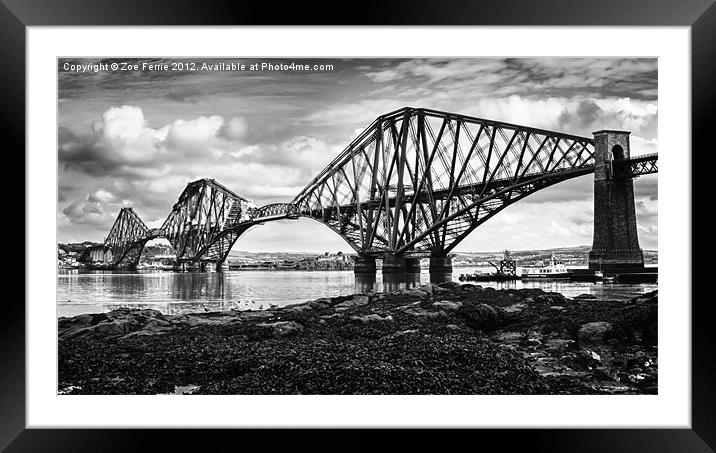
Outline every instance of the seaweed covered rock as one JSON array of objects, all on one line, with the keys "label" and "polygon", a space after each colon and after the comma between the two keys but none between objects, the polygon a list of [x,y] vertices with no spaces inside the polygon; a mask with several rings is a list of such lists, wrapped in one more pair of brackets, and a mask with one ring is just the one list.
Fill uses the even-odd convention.
[{"label": "seaweed covered rock", "polygon": [[364,305],[368,304],[370,300],[369,296],[365,295],[356,295],[349,299],[339,303],[334,306],[336,308],[340,308],[344,309],[350,307]]},{"label": "seaweed covered rock", "polygon": [[351,316],[350,319],[357,322],[362,324],[366,324],[378,322],[386,322],[393,321],[393,317],[390,315],[383,317],[377,314],[369,314],[362,316]]},{"label": "seaweed covered rock", "polygon": [[139,331],[143,331],[148,334],[162,333],[173,328],[164,315],[157,310],[147,309],[140,310],[126,309],[116,309],[105,314],[81,315],[70,318],[59,318],[58,323],[59,338],[74,338],[83,337],[106,338],[121,337]]},{"label": "seaweed covered rock", "polygon": [[461,284],[456,282],[448,281],[450,282],[444,282],[437,285],[439,288],[446,289],[459,289],[461,286]]},{"label": "seaweed covered rock", "polygon": [[566,298],[562,294],[551,292],[546,293],[534,296],[533,299],[534,303],[543,305],[548,306],[564,306],[567,302]]},{"label": "seaweed covered rock", "polygon": [[439,300],[441,301],[436,301],[432,303],[432,306],[442,309],[450,311],[453,310],[458,310],[463,305],[461,302],[457,301],[457,302],[445,300]]},{"label": "seaweed covered rock", "polygon": [[615,322],[622,334],[627,340],[635,342],[641,342],[650,345],[656,345],[658,338],[658,298],[655,293],[647,297],[643,296],[634,300],[634,303],[624,308],[615,318]]},{"label": "seaweed covered rock", "polygon": [[167,315],[151,310],[116,310],[108,313],[59,319],[59,391],[70,393],[166,393],[185,386],[199,386],[199,393],[342,394],[438,394],[541,393],[564,394],[605,393],[656,393],[658,374],[656,343],[657,292],[641,295],[628,302],[565,297],[533,288],[500,290],[451,283],[389,293],[337,296],[269,310],[245,310]]},{"label": "seaweed covered rock", "polygon": [[463,318],[466,324],[472,328],[484,331],[490,331],[496,329],[502,320],[502,311],[486,304],[469,301],[461,306],[457,312],[459,316]]},{"label": "seaweed covered rock", "polygon": [[578,332],[578,337],[580,344],[588,344],[603,343],[609,338],[609,334],[613,331],[613,324],[605,321],[599,321],[587,323],[581,326]]},{"label": "seaweed covered rock", "polygon": [[63,317],[58,319],[58,330],[60,337],[72,331],[93,326],[101,322],[109,320],[109,317],[104,313],[100,313],[96,314],[84,314],[68,318]]},{"label": "seaweed covered rock", "polygon": [[276,337],[281,337],[295,334],[304,327],[302,325],[294,321],[277,321],[279,322],[267,323],[260,323],[255,326],[261,329],[267,329],[271,336]]},{"label": "seaweed covered rock", "polygon": [[575,300],[596,300],[597,298],[596,296],[592,294],[583,293],[574,297]]}]

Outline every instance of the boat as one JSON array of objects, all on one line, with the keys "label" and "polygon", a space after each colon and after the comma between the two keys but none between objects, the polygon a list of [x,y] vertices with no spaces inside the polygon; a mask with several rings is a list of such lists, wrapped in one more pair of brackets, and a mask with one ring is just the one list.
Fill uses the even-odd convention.
[{"label": "boat", "polygon": [[552,255],[549,264],[545,266],[528,268],[522,268],[522,280],[537,279],[541,280],[548,279],[552,280],[555,279],[570,279],[571,272],[553,253]]},{"label": "boat", "polygon": [[498,273],[487,273],[477,270],[471,274],[462,274],[458,277],[460,281],[509,281],[518,280],[522,278],[517,275],[512,274]]},{"label": "boat", "polygon": [[497,270],[493,273],[485,273],[478,269],[472,274],[460,274],[459,281],[512,281],[521,279],[520,275],[516,275],[516,266],[515,262],[511,257],[509,251],[505,250],[503,258],[499,263],[499,266],[490,261],[487,262]]}]

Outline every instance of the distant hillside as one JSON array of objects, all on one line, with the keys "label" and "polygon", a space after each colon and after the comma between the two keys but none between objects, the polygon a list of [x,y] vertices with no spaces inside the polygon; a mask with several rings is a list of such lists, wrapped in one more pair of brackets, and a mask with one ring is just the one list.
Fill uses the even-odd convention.
[{"label": "distant hillside", "polygon": [[303,258],[311,258],[328,253],[335,256],[336,252],[259,252],[237,251],[232,250],[229,254],[228,260],[235,259],[268,260],[299,260]]},{"label": "distant hillside", "polygon": [[[539,261],[547,261],[554,252],[565,264],[578,265],[586,265],[588,261],[588,256],[591,246],[582,245],[578,246],[529,250],[510,250],[510,254],[519,264],[524,265],[534,264]],[[231,251],[228,259],[275,260],[300,260],[301,258],[314,257],[329,252],[263,252]],[[503,251],[493,252],[476,252],[453,252],[453,265],[478,265],[487,261],[499,261],[503,255]],[[644,250],[645,263],[651,265],[658,264],[658,250]],[[350,252],[347,256],[356,255]],[[336,252],[330,252],[332,256]]]},{"label": "distant hillside", "polygon": [[[527,265],[535,264],[540,261],[548,261],[553,253],[559,257],[565,264],[578,265],[584,265],[588,264],[588,254],[592,247],[587,245],[546,249],[524,250],[510,250],[510,255],[518,264]],[[466,264],[476,264],[482,261],[499,261],[503,255],[503,251],[498,252],[458,252],[454,253],[453,263],[462,261]],[[645,264],[653,265],[658,263],[658,251],[654,250],[643,250],[644,256]]]},{"label": "distant hillside", "polygon": [[[531,265],[548,260],[553,253],[559,256],[564,263],[570,265],[586,265],[588,261],[588,256],[591,246],[583,245],[579,246],[546,249],[524,250],[510,250],[511,256],[517,261],[518,265]],[[228,259],[233,260],[264,261],[299,261],[305,258],[314,258],[318,256],[341,256],[342,252],[252,252],[240,251],[230,251]],[[503,257],[503,252],[457,252],[453,253],[453,265],[486,265],[488,261],[497,262]],[[86,248],[102,244],[88,241],[81,243],[59,243],[58,247],[66,252],[82,253]],[[148,245],[143,252],[144,257],[150,257],[158,255],[172,255],[174,250],[168,245]],[[644,250],[645,264],[652,265],[658,264],[658,250]],[[353,253],[349,253],[345,256],[356,255]]]},{"label": "distant hillside", "polygon": [[90,247],[102,245],[99,243],[87,241],[80,243],[58,243],[58,248],[66,252],[71,252],[82,253],[86,249]]}]

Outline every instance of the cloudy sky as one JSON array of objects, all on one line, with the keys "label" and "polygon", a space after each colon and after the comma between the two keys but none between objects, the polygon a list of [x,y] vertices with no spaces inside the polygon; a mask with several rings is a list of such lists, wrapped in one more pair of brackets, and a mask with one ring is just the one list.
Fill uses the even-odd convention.
[{"label": "cloudy sky", "polygon": [[[202,62],[277,63],[332,64],[332,71],[106,71],[79,73],[65,70],[65,63],[87,63],[101,60],[59,60],[58,65],[58,241],[103,241],[121,206],[131,206],[150,227],[159,227],[188,181],[203,177],[211,177],[258,204],[290,200],[366,126],[379,115],[404,106],[432,108],[591,137],[591,131],[609,128],[631,131],[632,155],[657,152],[657,59],[489,59],[451,59],[193,60],[199,67]],[[510,207],[480,227],[458,246],[456,251],[512,250],[591,244],[593,215],[592,176],[584,176],[543,190]],[[239,239],[233,250],[268,251],[351,251],[350,247],[326,227],[312,220],[273,222],[253,228]],[[641,247],[657,249],[657,175],[649,175],[634,180]]]}]

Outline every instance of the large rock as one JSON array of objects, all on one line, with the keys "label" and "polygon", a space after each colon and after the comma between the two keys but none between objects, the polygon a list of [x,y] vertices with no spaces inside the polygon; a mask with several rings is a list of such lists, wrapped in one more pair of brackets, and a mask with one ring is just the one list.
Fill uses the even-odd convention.
[{"label": "large rock", "polygon": [[60,337],[68,336],[77,331],[83,329],[96,325],[101,322],[109,320],[108,316],[104,313],[100,313],[98,314],[85,314],[76,316],[69,318],[65,318],[63,317],[58,319],[58,333]]},{"label": "large rock", "polygon": [[98,324],[92,328],[91,328],[94,332],[95,336],[104,337],[108,337],[119,336],[125,334],[127,330],[127,323],[122,321],[112,320],[114,321],[103,322]]},{"label": "large rock", "polygon": [[383,317],[377,314],[369,314],[364,316],[354,316],[350,317],[350,319],[361,323],[366,324],[378,322],[389,322],[394,320],[390,315]]},{"label": "large rock", "polygon": [[[314,305],[311,304],[311,302],[305,302],[301,303],[293,304],[287,306],[283,308],[284,310],[297,311],[301,311],[310,310],[314,309]],[[279,309],[273,309],[276,310],[281,310]]]},{"label": "large rock", "polygon": [[658,301],[656,295],[652,297],[637,298],[637,302],[631,304],[626,306],[615,320],[616,326],[621,334],[630,340],[656,346],[658,339]]},{"label": "large rock", "polygon": [[335,306],[336,309],[343,309],[356,306],[360,306],[365,305],[369,303],[369,296],[365,295],[355,295],[350,299],[337,304]]},{"label": "large rock", "polygon": [[498,332],[492,335],[493,339],[501,342],[510,343],[520,343],[525,335],[524,333],[520,332],[507,331],[505,332]]},{"label": "large rock", "polygon": [[298,323],[294,321],[277,321],[279,322],[267,323],[260,323],[256,325],[256,327],[269,330],[272,336],[277,337],[283,337],[289,335],[293,335],[304,328]]},{"label": "large rock", "polygon": [[433,286],[430,284],[425,284],[417,288],[421,291],[424,292],[429,295],[432,295],[433,291]]},{"label": "large rock", "polygon": [[561,294],[557,293],[543,293],[545,294],[538,295],[533,298],[533,301],[538,304],[549,306],[564,306],[567,301],[565,297]]},{"label": "large rock", "polygon": [[322,298],[307,302],[314,309],[324,309],[330,307],[332,303],[330,299],[326,298]]},{"label": "large rock", "polygon": [[462,284],[460,287],[461,290],[466,291],[474,291],[483,289],[482,286],[469,283],[465,283],[467,284]]},{"label": "large rock", "polygon": [[89,337],[98,338],[110,338],[126,336],[131,333],[140,332],[144,334],[151,334],[162,333],[172,329],[172,325],[162,313],[157,310],[149,309],[131,309],[124,308],[111,311],[105,314],[82,315],[71,318],[61,318],[58,322],[60,339]]},{"label": "large rock", "polygon": [[467,302],[458,310],[458,314],[464,319],[466,324],[473,328],[485,331],[493,330],[497,328],[499,324],[501,315],[502,317],[504,313],[486,304],[471,302]]},{"label": "large rock", "polygon": [[443,309],[448,310],[458,310],[463,305],[462,302],[457,301],[457,302],[453,301],[441,300],[442,301],[437,301],[432,304],[434,307]]},{"label": "large rock", "polygon": [[575,342],[570,339],[563,339],[557,338],[555,339],[549,339],[544,342],[545,346],[548,351],[553,352],[564,351],[570,349]]},{"label": "large rock", "polygon": [[528,308],[527,307],[526,303],[519,302],[505,307],[503,307],[503,310],[508,313],[514,313],[522,311],[524,308]]},{"label": "large rock", "polygon": [[419,289],[403,289],[399,291],[398,295],[402,295],[414,297],[424,298],[429,296],[429,294]]},{"label": "large rock", "polygon": [[91,326],[67,331],[59,337],[62,339],[79,338],[86,338],[90,337],[95,338],[105,338],[122,336],[130,331],[127,321],[110,320]]},{"label": "large rock", "polygon": [[658,290],[653,291],[637,297],[630,300],[630,303],[642,304],[643,303],[658,303]]},{"label": "large rock", "polygon": [[448,316],[444,311],[440,310],[436,311],[429,311],[418,306],[414,306],[405,309],[405,313],[418,317],[427,318],[444,318]]},{"label": "large rock", "polygon": [[449,281],[451,282],[445,282],[438,284],[439,287],[445,289],[456,289],[460,287],[461,285],[460,283]]},{"label": "large rock", "polygon": [[609,334],[612,332],[614,327],[612,323],[601,321],[584,324],[581,326],[578,332],[579,343],[603,343],[607,339]]},{"label": "large rock", "polygon": [[185,314],[178,317],[173,320],[173,324],[177,326],[186,327],[194,327],[208,325],[217,325],[225,323],[225,320],[222,318],[213,318],[201,316],[198,314],[195,315],[191,314]]},{"label": "large rock", "polygon": [[433,293],[445,292],[449,290],[447,289],[442,287],[437,284],[432,283],[431,286],[430,284]]}]

